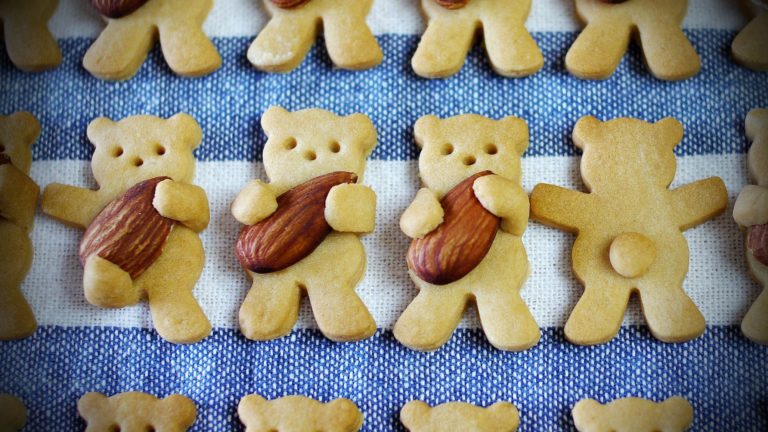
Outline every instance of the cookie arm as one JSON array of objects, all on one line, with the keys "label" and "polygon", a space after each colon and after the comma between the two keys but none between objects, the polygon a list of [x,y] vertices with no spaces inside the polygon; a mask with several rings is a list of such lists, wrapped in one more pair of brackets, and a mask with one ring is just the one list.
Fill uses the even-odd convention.
[{"label": "cookie arm", "polygon": [[163,216],[177,221],[188,227],[194,231],[199,232],[205,229],[209,223],[210,215],[208,200],[205,191],[200,187],[192,184],[177,182],[169,179],[161,182],[157,185],[153,202],[154,208]]},{"label": "cookie arm", "polygon": [[527,226],[529,215],[529,202],[528,197],[522,187],[503,177],[496,175],[489,175],[478,178],[473,185],[475,195],[485,209],[502,219],[500,228],[504,231],[517,236],[522,236]]},{"label": "cookie arm", "polygon": [[98,192],[88,189],[62,184],[54,183],[49,185],[44,189],[42,199],[42,209],[44,213],[61,222],[67,225],[82,229],[86,229],[91,222],[104,207],[103,201],[99,199]]},{"label": "cookie arm", "polygon": [[367,186],[356,184],[343,184],[332,187],[325,201],[325,218],[328,223],[336,232],[371,233],[375,226],[376,200],[375,192]]},{"label": "cookie arm", "polygon": [[685,185],[672,191],[672,200],[678,225],[683,231],[700,224],[716,216],[723,211],[724,211],[728,204],[728,196],[726,188],[722,180],[718,177],[713,177]]},{"label": "cookie arm", "polygon": [[238,195],[232,204],[231,211],[236,220],[245,225],[253,225],[268,217],[277,210],[277,206],[276,196],[268,185],[259,180],[253,180],[246,185]]},{"label": "cookie arm", "polygon": [[29,230],[31,227],[39,191],[37,184],[25,174],[10,164],[0,165],[0,217],[4,218],[25,230]]},{"label": "cookie arm", "polygon": [[760,225],[768,223],[768,188],[752,185],[746,185],[737,198],[733,211],[733,219],[740,225],[746,227],[756,225]]},{"label": "cookie arm", "polygon": [[409,238],[421,238],[436,229],[443,221],[444,211],[435,193],[431,190],[427,188],[422,188],[417,192],[416,196],[412,202],[402,215],[400,221],[400,228]]},{"label": "cookie arm", "polygon": [[531,214],[533,219],[546,225],[552,226],[570,232],[576,232],[590,217],[589,213],[591,208],[588,204],[591,195],[584,193],[547,184],[538,184],[534,188],[530,198]]}]

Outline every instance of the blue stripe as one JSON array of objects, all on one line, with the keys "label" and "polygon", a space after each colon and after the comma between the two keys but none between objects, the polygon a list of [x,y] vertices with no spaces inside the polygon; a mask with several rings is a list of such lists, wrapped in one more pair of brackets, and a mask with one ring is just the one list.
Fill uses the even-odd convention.
[{"label": "blue stripe", "polygon": [[373,338],[357,343],[335,344],[325,339],[315,330],[294,331],[289,337],[266,343],[247,341],[235,330],[218,329],[203,342],[189,346],[172,345],[158,338],[154,331],[141,329],[42,327],[32,338],[14,342],[0,342],[0,391],[20,395],[30,410],[29,430],[84,430],[76,410],[76,400],[89,390],[111,394],[135,389],[164,396],[178,391],[197,401],[199,415],[192,431],[242,430],[235,412],[239,398],[254,391],[270,398],[300,393],[323,400],[346,396],[355,401],[366,416],[364,431],[402,430],[397,417],[402,404],[417,397],[433,404],[460,399],[485,406],[499,400],[512,401],[521,411],[521,431],[574,430],[569,410],[580,398],[591,397],[603,402],[631,395],[659,400],[679,394],[691,401],[695,411],[694,431],[768,431],[768,348],[748,342],[736,327],[710,327],[702,337],[686,344],[665,344],[654,340],[644,327],[625,327],[611,344],[594,347],[576,347],[564,341],[561,329],[545,329],[541,343],[525,353],[504,353],[490,347],[479,330],[459,330],[442,350],[427,354],[410,351],[397,343],[390,332],[379,331]]},{"label": "blue stripe", "polygon": [[191,113],[202,125],[206,137],[196,156],[201,160],[259,160],[265,137],[258,124],[264,109],[277,103],[291,109],[321,107],[341,113],[364,112],[371,116],[378,129],[381,141],[371,157],[382,160],[409,160],[418,156],[412,137],[412,123],[423,114],[433,113],[444,116],[473,112],[496,118],[512,114],[528,120],[532,140],[527,156],[572,155],[576,152],[569,138],[576,119],[589,113],[604,119],[625,116],[654,120],[673,115],[686,125],[686,135],[677,155],[744,153],[747,145],[743,129],[744,116],[751,108],[768,105],[768,74],[748,71],[730,61],[729,48],[734,32],[715,30],[692,30],[687,33],[703,59],[703,71],[691,80],[670,83],[656,80],[647,71],[637,48],[632,48],[612,78],[603,82],[585,82],[571,76],[564,70],[563,59],[576,33],[538,33],[534,35],[546,58],[545,69],[526,79],[504,79],[491,72],[481,48],[476,46],[462,71],[453,79],[429,81],[415,77],[410,68],[410,59],[418,42],[418,36],[387,35],[378,37],[386,55],[383,65],[365,72],[334,71],[324,48],[314,48],[300,69],[286,75],[261,73],[252,68],[245,57],[250,37],[222,38],[214,40],[223,57],[222,69],[203,79],[183,79],[172,75],[156,48],[135,79],[120,83],[104,82],[90,76],[79,64],[92,40],[73,39],[61,40],[65,63],[57,70],[39,74],[22,73],[12,67],[4,53],[0,55],[0,112],[7,113],[24,109],[39,115],[44,126],[43,134],[33,153],[36,159],[90,159],[91,150],[84,133],[89,120],[102,115],[117,119],[136,114],[170,115],[182,111]]}]

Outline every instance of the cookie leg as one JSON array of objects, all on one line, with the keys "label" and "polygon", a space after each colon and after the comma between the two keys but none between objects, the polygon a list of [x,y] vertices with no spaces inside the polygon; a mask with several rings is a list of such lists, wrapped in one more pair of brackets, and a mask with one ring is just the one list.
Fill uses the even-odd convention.
[{"label": "cookie leg", "polygon": [[55,67],[61,63],[61,54],[59,46],[47,27],[47,23],[57,5],[57,0],[38,0],[34,1],[19,2],[12,11],[16,12],[3,21],[4,37],[9,58],[20,69],[30,71],[39,71]]},{"label": "cookie leg", "polygon": [[504,76],[519,77],[530,75],[539,70],[544,64],[543,56],[537,45],[526,28],[522,25],[517,25],[507,22],[497,22],[493,20],[485,20],[484,39],[490,62],[497,73]]},{"label": "cookie leg", "polygon": [[680,28],[673,23],[655,23],[647,26],[639,25],[639,35],[644,55],[649,68],[656,78],[667,80],[682,80],[697,74],[700,69],[700,59],[694,48]]},{"label": "cookie leg", "polygon": [[118,19],[110,22],[84,56],[83,67],[96,77],[107,80],[122,80],[130,78],[136,73],[154,44],[156,31],[148,25],[141,25]]},{"label": "cookie leg", "polygon": [[160,336],[172,343],[195,343],[210,334],[211,324],[192,293],[202,271],[205,260],[201,241],[196,233],[185,227],[178,225],[172,230],[162,254],[158,259],[136,282],[147,294],[153,323]]},{"label": "cookie leg", "polygon": [[395,324],[393,331],[396,339],[409,348],[422,351],[430,351],[439,348],[449,340],[461,320],[468,299],[466,294],[446,287],[435,287],[423,286],[417,296],[406,309]]},{"label": "cookie leg", "polygon": [[457,73],[463,65],[474,38],[476,24],[469,20],[431,19],[412,59],[412,67],[417,75],[428,78],[443,78]]},{"label": "cookie leg", "polygon": [[18,339],[31,335],[36,329],[37,325],[34,315],[21,290],[21,284],[29,269],[32,257],[32,251],[31,242],[27,236],[21,229],[6,222],[0,222],[0,238],[4,239],[0,249],[0,300],[0,340]]},{"label": "cookie leg", "polygon": [[527,349],[535,345],[540,337],[540,331],[538,325],[522,299],[517,288],[508,286],[490,294],[479,293],[476,297],[478,311],[483,329],[490,343],[496,348],[511,351],[519,351]]},{"label": "cookie leg", "polygon": [[178,75],[193,77],[207,75],[220,67],[221,59],[216,47],[203,31],[199,23],[192,21],[183,23],[172,22],[167,25],[171,28],[160,27],[159,31],[160,37],[160,42],[164,57],[170,68]]},{"label": "cookie leg", "polygon": [[328,53],[334,64],[341,68],[354,70],[365,69],[378,65],[382,61],[383,53],[366,22],[364,16],[355,18],[338,13],[325,16],[323,26]]},{"label": "cookie leg", "polygon": [[751,307],[742,322],[741,328],[743,333],[750,339],[758,343],[764,344],[768,344],[768,289],[764,289],[762,293]]},{"label": "cookie leg", "polygon": [[565,61],[568,71],[578,77],[586,79],[606,79],[611,76],[619,64],[628,46],[630,38],[630,22],[606,22],[596,21],[587,25],[567,52]]},{"label": "cookie leg", "polygon": [[640,286],[640,295],[643,308],[643,313],[652,334],[658,339],[665,342],[683,342],[696,338],[705,331],[705,322],[704,318],[696,306],[683,290],[681,286]]},{"label": "cookie leg", "polygon": [[585,291],[572,312],[565,326],[565,337],[574,344],[583,345],[593,345],[607,342],[615,336],[618,332],[625,313],[631,291],[628,286],[597,285],[586,280],[585,285]]},{"label": "cookie leg", "polygon": [[753,19],[736,37],[733,42],[731,47],[734,58],[740,63],[755,70],[762,71],[768,70],[768,12],[763,12]]},{"label": "cookie leg", "polygon": [[318,21],[315,17],[294,16],[281,14],[273,17],[250,46],[247,53],[248,60],[256,67],[262,70],[273,72],[288,72],[295,68],[301,63],[314,42],[317,34]]},{"label": "cookie leg", "polygon": [[106,308],[119,308],[135,304],[140,300],[140,293],[128,273],[124,271],[118,266],[96,255],[92,255],[85,263],[83,280],[85,297],[93,305]]},{"label": "cookie leg", "polygon": [[301,296],[299,287],[295,280],[284,277],[264,277],[254,273],[252,286],[239,310],[239,320],[240,330],[246,338],[253,340],[271,340],[288,334],[296,324]]}]

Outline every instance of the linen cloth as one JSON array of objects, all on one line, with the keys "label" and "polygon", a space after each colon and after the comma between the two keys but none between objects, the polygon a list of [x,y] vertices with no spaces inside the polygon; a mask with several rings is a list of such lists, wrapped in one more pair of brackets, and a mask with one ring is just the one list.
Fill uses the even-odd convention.
[{"label": "linen cloth", "polygon": [[[630,395],[661,400],[677,394],[691,401],[696,416],[692,430],[768,430],[768,348],[747,341],[737,326],[761,288],[747,276],[742,235],[730,215],[735,197],[747,181],[744,119],[749,109],[768,106],[768,75],[737,66],[728,55],[731,40],[748,19],[734,3],[714,0],[693,0],[683,27],[702,60],[701,74],[683,82],[662,82],[650,76],[635,45],[607,81],[581,81],[564,71],[564,56],[580,30],[570,0],[535,0],[527,26],[545,56],[545,68],[529,78],[507,79],[493,74],[481,46],[474,47],[460,73],[446,80],[424,80],[414,75],[409,64],[424,27],[416,0],[376,0],[368,20],[386,56],[382,65],[366,71],[346,72],[333,68],[320,39],[298,70],[288,74],[266,74],[253,69],[244,56],[249,44],[269,18],[260,3],[252,0],[218,0],[204,27],[222,55],[223,67],[206,78],[188,79],[174,76],[156,48],[133,80],[116,83],[97,80],[81,67],[83,55],[104,25],[86,1],[63,0],[50,24],[61,45],[64,61],[58,69],[38,74],[17,72],[4,53],[0,53],[0,114],[28,109],[42,121],[42,134],[35,145],[32,177],[43,187],[52,181],[96,188],[88,163],[93,150],[85,135],[87,124],[98,115],[118,119],[141,113],[168,117],[181,111],[193,115],[205,133],[197,152],[197,183],[206,189],[211,203],[211,225],[202,235],[208,261],[194,293],[215,328],[212,335],[196,345],[180,346],[164,342],[152,328],[147,303],[119,310],[101,310],[85,302],[76,248],[83,232],[60,225],[38,211],[32,238],[36,249],[33,267],[22,288],[41,324],[37,334],[25,340],[0,343],[0,390],[23,398],[31,414],[26,430],[83,430],[84,422],[77,417],[76,400],[88,390],[113,394],[137,389],[161,396],[182,392],[199,406],[194,431],[243,430],[235,411],[240,397],[255,392],[269,398],[298,393],[326,401],[342,396],[354,400],[365,416],[364,431],[402,430],[397,413],[408,400],[421,399],[433,404],[459,399],[484,406],[500,400],[512,401],[521,412],[521,431],[574,430],[570,410],[579,399],[590,397],[605,402]],[[579,155],[569,136],[578,118],[591,114],[603,120],[625,116],[654,121],[672,115],[685,125],[685,136],[676,150],[678,169],[672,187],[710,176],[721,176],[729,191],[731,207],[721,216],[686,233],[691,253],[689,274],[683,286],[707,318],[707,333],[692,342],[672,345],[654,340],[645,327],[637,300],[633,299],[620,334],[610,343],[595,347],[577,347],[564,340],[562,327],[583,290],[571,271],[570,252],[574,236],[531,222],[524,238],[532,270],[522,295],[543,331],[542,341],[521,354],[501,352],[488,345],[473,309],[449,343],[435,353],[418,353],[401,346],[390,333],[393,324],[417,292],[408,277],[404,258],[409,241],[398,229],[398,218],[420,187],[412,125],[423,114],[449,115],[476,113],[497,119],[511,114],[527,120],[531,143],[523,158],[523,185],[528,192],[541,181],[581,190]],[[258,123],[263,112],[274,104],[292,110],[319,107],[341,114],[366,113],[376,125],[379,141],[370,158],[364,181],[378,193],[377,231],[364,238],[369,265],[358,290],[380,328],[371,339],[354,343],[331,343],[320,334],[305,300],[296,331],[272,343],[247,341],[237,330],[237,311],[250,285],[232,252],[239,227],[228,207],[242,186],[255,177],[265,179],[260,157],[266,138]]]}]

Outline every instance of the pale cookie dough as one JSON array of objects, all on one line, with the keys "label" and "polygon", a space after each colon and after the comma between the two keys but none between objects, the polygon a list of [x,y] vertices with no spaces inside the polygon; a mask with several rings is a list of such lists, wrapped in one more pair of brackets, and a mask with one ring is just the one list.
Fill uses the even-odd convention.
[{"label": "pale cookie dough", "polygon": [[270,72],[289,72],[300,64],[315,41],[319,28],[322,27],[327,50],[332,61],[338,68],[356,70],[367,69],[377,65],[382,61],[383,53],[366,22],[366,17],[374,0],[312,0],[293,8],[281,8],[273,4],[271,0],[264,0],[264,5],[272,17],[268,23],[248,49],[247,58],[258,69]]},{"label": "pale cookie dough", "polygon": [[[741,327],[744,334],[753,341],[763,344],[768,344],[768,266],[764,249],[768,249],[768,174],[768,109],[754,109],[748,115],[746,121],[746,131],[749,139],[753,141],[748,154],[748,163],[750,175],[755,184],[746,186],[739,195],[735,204],[733,216],[737,223],[746,229],[746,257],[750,272],[756,281],[762,286],[763,290],[742,321]],[[762,255],[758,258],[755,251],[749,248],[756,243],[762,246]]]},{"label": "pale cookie dough", "polygon": [[620,399],[604,405],[592,399],[585,399],[578,402],[573,409],[573,417],[576,428],[580,432],[685,432],[693,421],[693,409],[687,401],[680,397],[672,397],[660,403],[638,398],[628,398]]},{"label": "pale cookie dough", "polygon": [[575,0],[577,16],[586,26],[567,53],[565,61],[568,71],[578,77],[586,79],[607,79],[613,74],[627,49],[631,36],[635,37],[643,52],[647,66],[655,77],[664,80],[681,80],[689,78],[697,74],[700,68],[700,60],[695,50],[680,28],[687,11],[687,0],[629,0],[615,4],[599,0]]},{"label": "pale cookie dough", "polygon": [[565,326],[565,337],[574,344],[585,345],[605,343],[618,333],[631,293],[639,294],[644,315],[652,334],[664,342],[684,342],[699,336],[705,329],[705,319],[681,286],[688,270],[689,250],[682,232],[715,217],[727,207],[728,197],[723,181],[717,176],[668,190],[677,170],[673,148],[682,140],[683,126],[676,120],[668,117],[653,124],[628,117],[602,122],[593,117],[583,117],[577,122],[573,134],[574,143],[584,152],[581,161],[582,178],[590,194],[546,184],[536,185],[531,196],[531,215],[534,220],[578,235],[572,251],[572,263],[576,276],[586,289]]},{"label": "pale cookie dough", "polygon": [[21,285],[30,268],[33,256],[33,246],[29,236],[32,227],[39,191],[37,184],[28,176],[32,160],[31,147],[40,134],[40,123],[31,113],[19,112],[9,116],[0,116],[0,240],[0,309],[0,340],[19,339],[33,334],[37,326],[35,317],[21,290]]},{"label": "pale cookie dough", "polygon": [[509,77],[519,77],[531,75],[543,67],[544,60],[540,50],[524,25],[531,9],[531,0],[471,0],[463,7],[456,9],[450,9],[440,5],[434,0],[421,0],[422,10],[428,22],[427,28],[412,59],[412,66],[417,75],[427,78],[444,78],[457,73],[462,67],[478,31],[482,31],[484,42],[491,65],[496,73]]},{"label": "pale cookie dough", "polygon": [[762,6],[755,5],[758,0],[744,0],[753,16],[752,20],[741,30],[733,41],[731,47],[732,55],[737,62],[751,69],[758,71],[768,71],[768,5],[763,4]]},{"label": "pale cookie dough", "polygon": [[314,432],[318,431],[339,432],[357,432],[362,426],[364,418],[362,414],[354,403],[348,399],[340,398],[327,403],[323,403],[303,396],[288,396],[269,401],[256,394],[252,394],[242,398],[238,406],[238,414],[242,423],[246,426],[246,432]]},{"label": "pale cookie dough", "polygon": [[[119,308],[135,304],[144,296],[148,300],[154,324],[161,337],[173,343],[190,343],[199,341],[210,333],[211,324],[191,293],[202,271],[205,259],[199,233],[208,225],[210,214],[205,190],[191,183],[194,176],[195,159],[192,152],[202,141],[202,132],[196,121],[187,114],[178,114],[166,120],[151,116],[134,116],[115,122],[106,118],[98,118],[89,124],[87,134],[95,149],[91,165],[99,190],[94,190],[54,183],[45,188],[42,200],[43,212],[68,225],[86,230],[86,238],[96,239],[134,241],[142,247],[129,247],[130,259],[111,262],[103,257],[108,256],[107,251],[85,255],[83,248],[92,242],[81,243],[80,257],[84,267],[84,290],[86,299],[96,307]],[[153,197],[144,197],[144,211],[124,211],[131,224],[118,223],[114,228],[106,220],[104,226],[92,226],[92,222],[103,220],[102,209],[119,210],[118,202],[128,202],[129,194],[141,182],[159,177],[170,177],[157,183]],[[154,222],[141,224],[143,216],[147,218],[153,213],[156,220],[170,222],[172,228],[161,236],[152,231],[160,225]],[[156,254],[148,256],[149,244],[161,245]],[[149,264],[144,270],[136,271],[137,263]]]},{"label": "pale cookie dough", "polygon": [[27,422],[27,411],[22,401],[10,394],[0,394],[0,432],[16,432],[21,430]]},{"label": "pale cookie dough", "polygon": [[421,401],[416,400],[408,403],[403,407],[400,413],[400,419],[409,432],[513,432],[517,430],[519,425],[519,414],[517,408],[509,402],[498,402],[486,408],[480,407],[465,402],[449,402],[432,407]]},{"label": "pale cookie dough", "polygon": [[[359,235],[373,231],[375,220],[376,194],[362,182],[366,159],[377,143],[376,130],[368,117],[359,113],[343,117],[319,108],[290,112],[278,107],[273,107],[264,113],[262,126],[268,138],[263,155],[264,166],[270,182],[252,181],[238,195],[232,205],[232,215],[245,226],[237,243],[238,257],[252,280],[252,286],[240,309],[239,320],[241,330],[248,339],[267,340],[287,335],[296,323],[302,292],[308,294],[317,324],[325,336],[336,341],[358,340],[369,337],[375,332],[376,324],[354,289],[365,271],[366,255]],[[293,194],[308,183],[316,183],[331,173],[347,173],[348,181],[310,196],[303,194],[286,201],[284,195]],[[247,234],[261,228],[289,232],[292,236],[280,235],[277,241],[255,242],[260,236]],[[260,269],[247,267],[244,261],[251,261],[254,253],[268,249],[276,253]],[[301,245],[305,254],[297,254],[298,262],[273,262]],[[311,244],[305,234],[310,227],[314,235]]]},{"label": "pale cookie dough", "polygon": [[11,61],[17,68],[27,71],[41,71],[57,67],[61,63],[62,57],[61,52],[57,42],[51,33],[47,25],[58,5],[58,0],[2,0],[0,4],[0,28],[2,28],[7,53]]},{"label": "pale cookie dough", "polygon": [[79,400],[77,405],[79,414],[87,423],[86,432],[100,432],[111,431],[132,432],[136,431],[179,432],[185,431],[193,425],[197,416],[197,410],[194,402],[183,395],[175,394],[162,399],[146,393],[138,392],[128,392],[108,397],[101,393],[91,392],[86,394]]},{"label": "pale cookie dough", "polygon": [[[464,257],[470,252],[482,260],[473,268],[463,268],[464,276],[452,282],[436,284],[424,281],[409,263],[409,273],[420,292],[394,325],[394,335],[403,344],[413,349],[426,351],[437,349],[449,340],[470,300],[476,303],[482,325],[489,342],[496,348],[515,351],[529,348],[539,342],[540,330],[519,294],[529,273],[529,263],[521,238],[527,226],[529,211],[528,198],[521,185],[521,168],[520,157],[528,146],[528,129],[524,120],[509,116],[498,121],[471,114],[443,119],[430,115],[420,118],[415,124],[415,139],[421,150],[419,158],[419,171],[424,186],[401,217],[400,225],[404,233],[414,239],[408,256],[421,256],[417,244],[441,244],[430,239],[444,238],[446,244],[457,244],[457,253],[448,255]],[[458,185],[472,176],[486,171],[490,173],[475,180],[468,192],[473,214],[467,216],[461,208],[445,212],[446,203],[440,201]],[[484,255],[475,253],[474,240],[490,233],[492,242]],[[496,228],[485,224],[489,217],[497,221]],[[477,215],[483,218],[483,227],[478,226]],[[426,255],[424,262],[437,262]],[[441,250],[433,249],[429,253],[439,254]],[[453,222],[464,218],[466,223]],[[439,279],[441,275],[439,271],[434,275]],[[458,262],[459,267],[467,263]]]},{"label": "pale cookie dough", "polygon": [[151,0],[127,16],[115,19],[105,18],[107,26],[86,53],[83,59],[83,67],[96,77],[107,80],[126,80],[135,75],[158,38],[166,61],[171,70],[179,75],[191,77],[203,76],[211,73],[220,67],[221,59],[216,48],[202,30],[202,25],[213,5],[213,0]]}]

